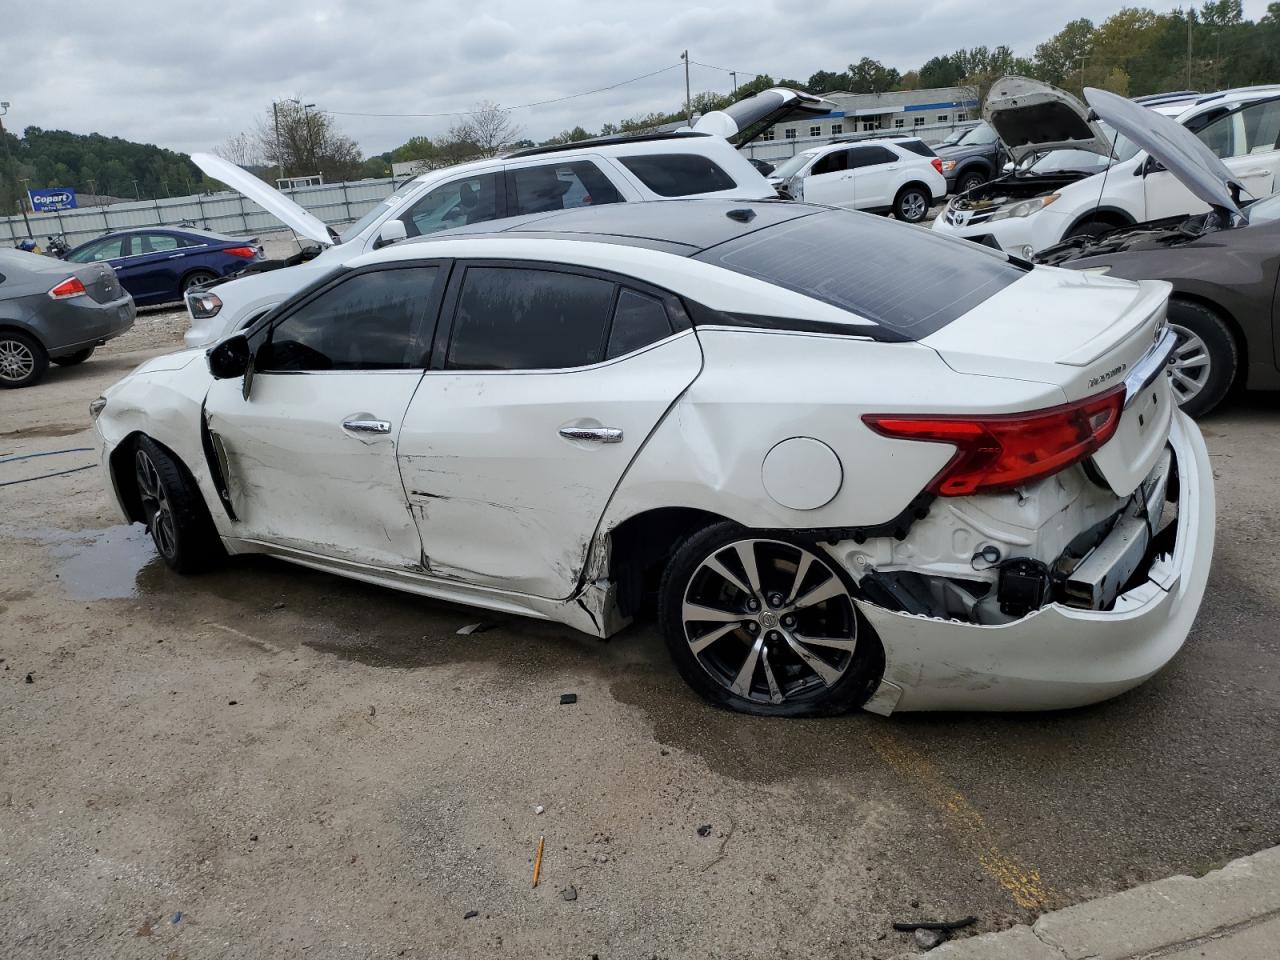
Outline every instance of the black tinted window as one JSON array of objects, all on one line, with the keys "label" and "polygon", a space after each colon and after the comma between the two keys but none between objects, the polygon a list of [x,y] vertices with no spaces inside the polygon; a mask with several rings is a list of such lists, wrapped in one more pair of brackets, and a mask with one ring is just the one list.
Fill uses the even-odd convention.
[{"label": "black tinted window", "polygon": [[622,164],[640,179],[645,186],[661,196],[668,197],[678,197],[733,189],[737,185],[728,174],[710,159],[696,154],[660,154],[620,158]]},{"label": "black tinted window", "polygon": [[933,157],[936,155],[932,149],[922,141],[918,140],[903,140],[898,143],[901,147],[913,153],[926,157]]},{"label": "black tinted window", "polygon": [[587,365],[602,361],[615,284],[600,279],[547,270],[500,267],[470,267],[466,271],[453,326],[446,367],[450,369],[489,370],[557,369]]},{"label": "black tinted window", "polygon": [[664,338],[671,333],[671,325],[665,308],[661,302],[655,298],[624,288],[619,294],[608,344],[607,357],[611,359],[623,355]]},{"label": "black tinted window", "polygon": [[498,216],[498,201],[499,179],[497,174],[484,174],[452,181],[430,191],[414,203],[399,219],[405,224],[407,236],[412,237],[429,234],[445,229],[493,220]]},{"label": "black tinted window", "polygon": [[810,171],[810,175],[817,175],[847,170],[848,160],[848,150],[837,150],[823,156],[816,161]]},{"label": "black tinted window", "polygon": [[296,310],[275,326],[269,342],[260,349],[256,366],[262,370],[355,370],[408,368],[409,347],[415,342],[418,323],[427,305],[432,302],[439,271],[435,266],[383,270],[355,275]]},{"label": "black tinted window", "polygon": [[830,211],[793,220],[746,235],[701,254],[698,258],[818,299],[873,322],[897,338],[920,339],[935,332],[1023,276],[1025,271],[976,247],[926,231],[905,229],[882,219],[840,211]]},{"label": "black tinted window", "polygon": [[594,163],[582,161],[559,164],[544,164],[511,171],[510,175],[515,197],[516,208],[511,215],[534,213],[621,202],[622,198],[613,185]]},{"label": "black tinted window", "polygon": [[849,151],[849,168],[855,168],[895,162],[898,158],[895,154],[883,147],[878,146],[857,147]]}]

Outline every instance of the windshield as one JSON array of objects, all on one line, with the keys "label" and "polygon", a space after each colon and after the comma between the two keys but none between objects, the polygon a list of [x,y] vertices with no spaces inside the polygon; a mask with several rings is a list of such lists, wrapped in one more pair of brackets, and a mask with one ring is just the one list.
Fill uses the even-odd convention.
[{"label": "windshield", "polygon": [[[1109,165],[1111,158],[1087,150],[1062,149],[1036,155],[1034,160],[1024,168],[1028,171],[1039,174],[1072,171],[1087,173],[1098,173]],[[1114,162],[1119,163],[1130,159],[1138,153],[1139,147],[1123,135],[1117,136],[1116,131],[1105,123],[1099,120],[1098,125],[1107,137],[1114,145]]]},{"label": "windshield", "polygon": [[404,184],[385,200],[377,204],[362,217],[349,226],[339,235],[338,243],[347,243],[354,239],[373,223],[377,221],[392,209],[402,203],[405,197],[419,186],[418,181],[415,177]]},{"label": "windshield", "polygon": [[1259,224],[1280,221],[1280,192],[1267,198],[1258,201],[1250,205],[1247,210],[1251,224]]},{"label": "windshield", "polygon": [[989,124],[982,123],[964,133],[958,141],[959,145],[987,145],[995,142],[997,138],[995,131]]},{"label": "windshield", "polygon": [[803,168],[816,154],[813,152],[802,152],[792,157],[785,162],[775,168],[773,176],[781,178],[787,178],[793,176]]},{"label": "windshield", "polygon": [[946,146],[955,144],[968,134],[971,130],[962,129],[954,130],[945,137],[939,144],[939,146]]}]

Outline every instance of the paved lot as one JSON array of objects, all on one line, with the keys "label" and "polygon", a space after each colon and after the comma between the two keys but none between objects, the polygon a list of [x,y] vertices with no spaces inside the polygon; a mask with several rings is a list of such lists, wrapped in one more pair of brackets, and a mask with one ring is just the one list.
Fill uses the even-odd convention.
[{"label": "paved lot", "polygon": [[[1138,691],[1099,707],[1045,716],[853,716],[827,721],[762,721],[719,712],[694,699],[675,675],[652,626],[639,626],[604,644],[555,627],[422,600],[261,559],[234,562],[206,577],[179,579],[156,560],[140,529],[117,525],[95,469],[0,489],[0,945],[12,957],[601,957],[890,957],[907,947],[890,919],[978,915],[982,932],[1173,872],[1201,873],[1231,858],[1280,842],[1277,617],[1280,613],[1280,516],[1273,501],[1280,450],[1280,397],[1240,399],[1204,424],[1216,466],[1220,510],[1216,567],[1192,640],[1166,671]],[[175,344],[185,324],[173,314],[144,313],[136,329],[78,369],[54,369],[42,386],[0,394],[0,456],[91,446],[86,402],[143,358]],[[92,454],[71,453],[0,465],[0,483],[91,463]],[[547,842],[540,887],[529,886],[538,837]],[[457,628],[484,619],[492,630],[458,637]]]}]

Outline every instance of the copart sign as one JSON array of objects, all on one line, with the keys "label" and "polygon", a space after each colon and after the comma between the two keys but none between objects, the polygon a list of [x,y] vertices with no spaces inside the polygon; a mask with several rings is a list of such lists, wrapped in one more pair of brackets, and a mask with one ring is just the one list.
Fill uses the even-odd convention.
[{"label": "copart sign", "polygon": [[76,190],[69,188],[46,188],[28,191],[33,211],[38,212],[49,212],[77,208]]}]

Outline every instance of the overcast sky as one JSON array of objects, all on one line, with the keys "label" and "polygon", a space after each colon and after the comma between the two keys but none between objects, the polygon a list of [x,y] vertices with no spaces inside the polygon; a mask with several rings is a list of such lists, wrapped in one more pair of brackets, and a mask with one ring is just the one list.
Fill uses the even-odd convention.
[{"label": "overcast sky", "polygon": [[[16,132],[27,126],[108,134],[185,151],[207,150],[251,124],[272,99],[298,95],[326,110],[359,113],[440,113],[465,110],[482,98],[513,106],[587,91],[676,64],[686,46],[695,61],[738,70],[740,83],[756,71],[803,80],[818,69],[838,70],[866,55],[904,71],[959,47],[1006,44],[1025,55],[1074,16],[1103,20],[1122,6],[1121,0],[1078,0],[1062,5],[1038,0],[728,0],[709,5],[680,0],[492,0],[482,3],[351,0],[261,3],[236,0],[208,6],[163,0],[42,4],[7,1],[0,36],[0,99],[12,102],[4,126]],[[514,112],[525,134],[538,141],[576,124],[593,131],[605,122],[676,106],[684,97],[682,68],[604,92]],[[369,154],[384,152],[416,134],[437,135],[449,127],[450,119],[338,116],[339,125]],[[725,71],[693,66],[692,90],[728,91],[732,82]],[[1245,0],[1245,16],[1255,20],[1265,12],[1266,0]],[[1179,3],[1153,2],[1149,6],[1166,11]]]}]

